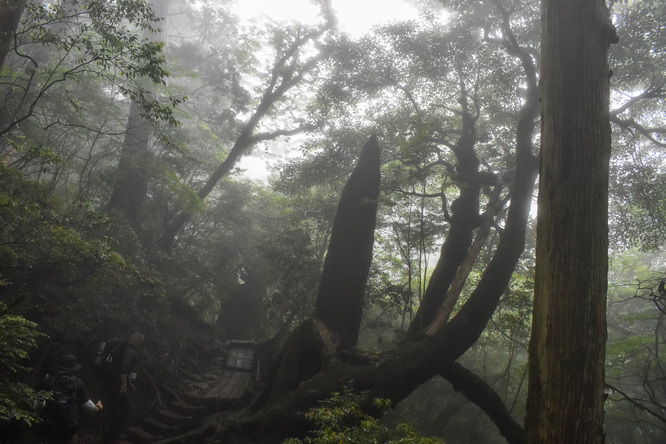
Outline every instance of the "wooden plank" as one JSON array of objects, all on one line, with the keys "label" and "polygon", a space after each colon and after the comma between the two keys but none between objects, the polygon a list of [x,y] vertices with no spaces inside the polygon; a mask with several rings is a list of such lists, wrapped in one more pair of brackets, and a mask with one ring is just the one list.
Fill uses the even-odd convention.
[{"label": "wooden plank", "polygon": [[254,362],[254,341],[245,341],[233,340],[229,342],[232,347],[229,352],[226,364],[226,369],[223,373],[217,385],[206,393],[206,397],[214,397],[222,399],[240,399],[244,394],[251,379],[251,375]]},{"label": "wooden plank", "polygon": [[237,371],[233,371],[231,377],[229,384],[225,386],[223,391],[220,393],[219,397],[223,399],[238,399],[242,397],[250,380],[251,374],[247,372]]}]

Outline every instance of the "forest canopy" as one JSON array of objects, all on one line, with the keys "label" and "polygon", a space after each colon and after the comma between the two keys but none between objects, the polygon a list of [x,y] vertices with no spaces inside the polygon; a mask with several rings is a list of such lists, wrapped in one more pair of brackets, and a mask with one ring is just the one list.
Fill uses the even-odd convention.
[{"label": "forest canopy", "polygon": [[[214,408],[189,442],[280,442],[289,438],[305,440],[329,412],[321,405],[347,409],[349,399],[378,434],[387,434],[395,426],[413,439],[442,439],[448,443],[524,443],[528,400],[528,360],[534,296],[539,174],[542,145],[543,79],[550,60],[542,60],[541,0],[411,0],[419,17],[380,23],[361,35],[345,33],[333,1],[312,0],[318,18],[309,22],[240,19],[235,1],[137,0],[71,0],[56,2],[11,0],[0,3],[0,254],[0,427],[24,440],[39,417],[31,407],[37,385],[59,353],[76,353],[86,367],[97,340],[145,333],[134,418],[160,408],[170,397],[204,383],[227,353],[230,339],[256,343],[255,379],[241,403]],[[665,294],[666,176],[666,53],[666,3],[654,0],[608,1],[605,11],[609,33],[607,67],[609,142],[607,215],[601,222],[608,225],[606,312],[604,431],[607,443],[663,443],[666,427]],[[574,187],[564,195],[565,202],[590,203],[584,187]],[[597,231],[586,216],[579,218],[584,248]]]}]

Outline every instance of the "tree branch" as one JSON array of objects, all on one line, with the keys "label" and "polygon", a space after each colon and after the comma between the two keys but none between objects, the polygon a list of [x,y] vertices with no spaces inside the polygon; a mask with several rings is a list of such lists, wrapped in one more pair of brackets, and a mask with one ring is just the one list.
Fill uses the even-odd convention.
[{"label": "tree branch", "polygon": [[642,402],[636,400],[626,393],[616,387],[606,383],[605,386],[613,391],[618,393],[626,400],[635,407],[642,410],[658,419],[666,424],[666,417],[655,412],[648,408],[649,407],[644,406]]},{"label": "tree branch", "polygon": [[501,209],[500,202],[500,194],[503,188],[501,183],[497,184],[487,205],[485,213],[482,216],[483,222],[478,230],[475,238],[466,256],[460,265],[453,281],[434,319],[424,332],[428,335],[432,335],[438,332],[448,320],[476,260],[490,232],[496,213]]},{"label": "tree branch", "polygon": [[488,415],[493,422],[498,428],[500,432],[506,439],[509,444],[524,444],[526,440],[525,434],[523,428],[510,414],[501,398],[494,389],[481,378],[458,363],[453,362],[445,365],[440,374],[453,385],[454,390],[461,392],[466,398],[475,404]]},{"label": "tree branch", "polygon": [[666,128],[646,128],[637,122],[633,118],[623,119],[619,118],[616,114],[611,114],[609,120],[622,128],[627,129],[633,129],[650,141],[661,147],[666,147],[666,142],[662,142],[655,138],[654,133],[659,134],[666,135]]}]

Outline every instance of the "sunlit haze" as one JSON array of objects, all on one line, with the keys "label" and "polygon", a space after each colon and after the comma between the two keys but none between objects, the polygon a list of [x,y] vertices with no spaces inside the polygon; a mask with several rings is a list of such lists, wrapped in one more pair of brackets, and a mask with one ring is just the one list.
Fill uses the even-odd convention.
[{"label": "sunlit haze", "polygon": [[[393,21],[417,19],[420,13],[414,6],[402,0],[332,0],[331,4],[335,12],[340,30],[353,36],[358,37],[371,30],[374,26]],[[305,24],[313,24],[321,21],[318,7],[309,0],[237,0],[238,13],[242,21],[269,19],[277,21],[296,21]],[[267,167],[268,160],[263,156],[249,155],[243,157],[237,166],[245,171],[244,175],[253,179],[265,180],[268,174]]]},{"label": "sunlit haze", "polygon": [[[418,11],[410,4],[402,0],[332,0],[332,5],[338,18],[340,27],[343,31],[356,36],[364,33],[377,24],[398,20],[418,19]],[[319,20],[318,7],[309,0],[238,0],[238,11],[241,18],[247,20],[257,17],[265,16],[277,21],[292,20],[307,23],[313,23]]]}]

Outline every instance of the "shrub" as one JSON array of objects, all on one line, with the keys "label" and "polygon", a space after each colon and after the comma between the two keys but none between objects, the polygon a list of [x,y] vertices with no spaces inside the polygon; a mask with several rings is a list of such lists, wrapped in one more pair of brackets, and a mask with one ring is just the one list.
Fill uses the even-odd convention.
[{"label": "shrub", "polygon": [[[349,387],[345,387],[342,393],[337,392],[332,394],[331,398],[323,401],[324,407],[312,409],[306,416],[316,424],[316,429],[312,432],[313,436],[302,439],[294,438],[286,440],[283,444],[330,444],[353,443],[391,444],[413,443],[418,444],[443,444],[443,440],[436,438],[428,438],[420,436],[408,425],[402,424],[393,429],[387,428],[376,418],[369,415],[362,410],[359,403],[363,395],[354,393]],[[390,408],[390,401],[383,399],[374,399],[374,406],[384,413]]]}]

